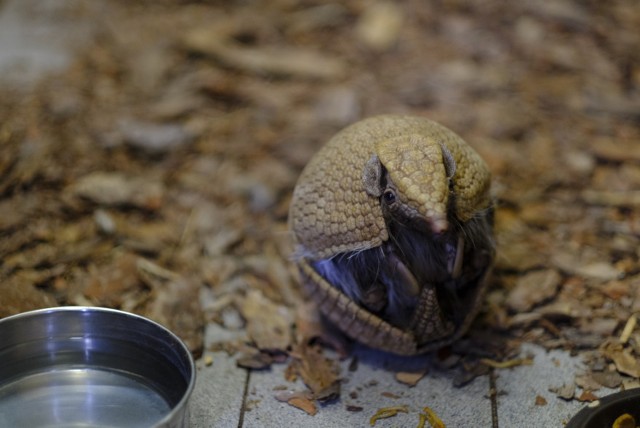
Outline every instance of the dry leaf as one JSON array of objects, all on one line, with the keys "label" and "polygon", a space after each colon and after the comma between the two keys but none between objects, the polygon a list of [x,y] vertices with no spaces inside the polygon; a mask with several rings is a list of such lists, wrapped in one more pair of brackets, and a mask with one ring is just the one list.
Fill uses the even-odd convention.
[{"label": "dry leaf", "polygon": [[445,424],[444,423],[435,413],[435,412],[428,407],[425,407],[423,410],[427,420],[431,426],[433,428],[446,428]]},{"label": "dry leaf", "polygon": [[616,371],[605,370],[607,371],[592,371],[591,374],[592,379],[600,385],[612,389],[617,388],[621,385],[624,378]]},{"label": "dry leaf", "polygon": [[620,343],[613,339],[610,339],[601,346],[601,353],[614,362],[616,369],[620,372],[636,378],[640,377],[640,365],[637,358],[633,356],[631,349],[626,348]]},{"label": "dry leaf", "polygon": [[582,393],[578,398],[577,396],[577,400],[583,402],[592,402],[598,400],[598,397],[593,394],[592,392],[587,390]]},{"label": "dry leaf", "polygon": [[542,406],[547,405],[547,401],[543,396],[537,395],[535,398],[535,405],[538,406]]},{"label": "dry leaf", "polygon": [[340,391],[340,387],[339,368],[337,362],[324,356],[322,348],[317,345],[312,345],[302,344],[295,347],[294,352],[290,353],[294,360],[291,366],[293,371],[299,375],[312,392],[314,397],[319,400],[330,400],[339,397]]},{"label": "dry leaf", "polygon": [[595,391],[601,388],[601,384],[596,381],[593,377],[594,373],[588,372],[583,374],[575,376],[575,381],[576,385],[584,390]]},{"label": "dry leaf", "polygon": [[385,391],[380,394],[385,397],[390,398],[397,399],[402,397],[398,395],[387,391]]},{"label": "dry leaf", "polygon": [[273,351],[285,351],[291,346],[291,330],[292,320],[288,309],[284,306],[276,304],[270,300],[259,290],[250,290],[242,303],[241,311],[243,316],[247,322],[247,331],[250,337],[259,349]]},{"label": "dry leaf", "polygon": [[142,314],[160,323],[168,328],[181,338],[193,354],[198,355],[202,352],[204,344],[204,316],[199,301],[199,290],[200,284],[187,278],[165,269],[150,261],[139,258],[136,262],[137,271],[140,278],[152,288],[151,297],[140,310]]},{"label": "dry leaf", "polygon": [[533,359],[529,358],[517,358],[509,360],[503,361],[497,361],[486,358],[481,358],[480,362],[490,367],[498,369],[510,368],[525,365],[533,365]]},{"label": "dry leaf", "polygon": [[273,357],[266,353],[257,351],[257,352],[241,355],[236,361],[237,366],[244,368],[253,369],[259,370],[269,368],[273,362]]},{"label": "dry leaf", "polygon": [[410,386],[415,386],[427,373],[426,367],[423,371],[417,372],[398,372],[394,375],[397,381]]},{"label": "dry leaf", "polygon": [[555,393],[559,397],[565,400],[571,400],[574,398],[575,394],[576,385],[572,383],[570,384],[564,384],[559,387],[553,387],[549,388],[549,391]]},{"label": "dry leaf", "polygon": [[310,400],[314,398],[311,392],[307,390],[301,391],[296,391],[290,390],[285,386],[282,387],[285,389],[279,390],[273,395],[278,401],[283,402],[287,402],[294,398],[304,398]]},{"label": "dry leaf", "polygon": [[408,413],[408,405],[403,405],[400,406],[385,407],[378,409],[376,413],[370,418],[370,426],[374,426],[379,419],[384,419],[396,416],[399,412]]},{"label": "dry leaf", "polygon": [[293,397],[286,402],[292,406],[300,409],[304,411],[309,415],[314,416],[318,411],[316,406],[314,402],[306,398],[302,397]]},{"label": "dry leaf", "polygon": [[159,209],[162,205],[165,191],[162,183],[142,177],[128,177],[120,173],[95,172],[81,178],[66,190],[74,196],[86,199],[103,206],[132,206],[149,210]]},{"label": "dry leaf", "polygon": [[89,269],[90,277],[85,288],[83,290],[83,295],[95,305],[120,308],[123,303],[124,297],[126,293],[138,287],[143,287],[138,277],[136,265],[137,256],[130,253],[118,254],[112,263],[99,267],[94,267]]},{"label": "dry leaf", "polygon": [[637,323],[637,319],[635,314],[632,314],[628,319],[622,332],[619,339],[622,344],[626,344],[628,341],[632,333],[635,328]]},{"label": "dry leaf", "polygon": [[514,289],[509,294],[507,301],[507,305],[516,312],[526,312],[532,309],[536,305],[552,298],[556,293],[562,278],[560,274],[554,269],[545,269],[547,270],[534,271],[526,274],[519,278]]}]

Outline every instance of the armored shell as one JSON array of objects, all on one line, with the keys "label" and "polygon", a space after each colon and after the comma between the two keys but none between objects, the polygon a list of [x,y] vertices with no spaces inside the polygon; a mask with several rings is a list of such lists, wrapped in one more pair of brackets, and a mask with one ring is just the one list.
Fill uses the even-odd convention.
[{"label": "armored shell", "polygon": [[477,311],[494,256],[489,170],[480,156],[457,135],[437,123],[418,117],[385,115],[362,120],[336,134],[310,161],[303,171],[294,190],[289,216],[289,223],[296,247],[296,258],[307,293],[316,301],[322,313],[349,336],[371,346],[400,354],[414,354],[432,350],[451,342],[464,333]]}]

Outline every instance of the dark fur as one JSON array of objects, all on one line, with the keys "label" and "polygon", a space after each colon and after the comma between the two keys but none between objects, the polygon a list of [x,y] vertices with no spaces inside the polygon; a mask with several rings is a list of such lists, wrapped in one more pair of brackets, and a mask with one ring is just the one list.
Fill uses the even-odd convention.
[{"label": "dark fur", "polygon": [[[396,215],[392,210],[385,210],[385,217],[390,237],[382,246],[357,252],[339,254],[331,259],[315,262],[314,267],[327,281],[338,288],[353,300],[382,318],[401,328],[411,328],[417,297],[411,294],[411,286],[397,270],[393,260],[399,259],[413,275],[421,287],[426,283],[436,286],[439,303],[445,315],[459,327],[474,305],[480,281],[492,261],[494,250],[492,231],[493,216],[491,210],[478,213],[476,217],[464,223],[459,222],[452,214],[449,219],[450,230],[440,236],[432,235],[426,226],[419,226],[415,219],[407,219],[404,212]],[[447,269],[450,258],[454,257],[459,234],[463,236],[465,242],[462,275],[454,280]]]}]

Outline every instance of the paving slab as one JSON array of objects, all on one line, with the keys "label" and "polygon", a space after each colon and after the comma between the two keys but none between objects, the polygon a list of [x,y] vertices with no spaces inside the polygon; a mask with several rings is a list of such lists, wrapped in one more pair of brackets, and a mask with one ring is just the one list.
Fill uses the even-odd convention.
[{"label": "paving slab", "polygon": [[[249,375],[248,371],[237,367],[235,358],[231,357],[225,352],[206,352],[196,363],[197,370],[196,377],[196,384],[190,402],[190,425],[194,428],[223,427],[239,427],[244,399],[245,386]],[[231,339],[234,335],[227,330],[221,328],[215,324],[209,324],[206,329],[205,336],[205,348],[223,338]],[[204,364],[208,356],[213,362],[209,365]]]},{"label": "paving slab", "polygon": [[[488,376],[479,378],[462,388],[455,388],[452,383],[454,371],[433,369],[430,357],[405,358],[392,356],[371,350],[359,349],[355,353],[359,361],[358,368],[351,373],[348,368],[350,361],[341,362],[341,372],[344,379],[341,398],[334,402],[321,406],[316,416],[311,416],[298,409],[276,400],[274,388],[288,387],[294,390],[304,390],[302,383],[292,384],[284,380],[285,365],[276,365],[269,371],[251,373],[247,397],[248,409],[244,416],[244,428],[291,426],[320,427],[326,428],[370,426],[369,421],[379,408],[393,406],[408,405],[409,413],[400,413],[395,417],[377,421],[376,427],[418,427],[420,413],[425,406],[430,407],[449,427],[464,426],[491,426],[491,405],[488,397],[489,385]],[[395,379],[395,373],[400,370],[413,371],[429,366],[427,375],[414,387],[401,384]],[[349,411],[346,406],[358,406],[362,411]]]},{"label": "paving slab", "polygon": [[[468,426],[489,427],[497,425],[503,427],[561,427],[586,404],[575,401],[565,401],[548,389],[574,382],[574,378],[584,367],[580,359],[566,352],[557,350],[548,351],[535,345],[524,344],[523,355],[533,356],[534,364],[495,370],[495,384],[497,391],[497,412],[495,422],[491,416],[490,381],[488,376],[480,377],[462,388],[452,386],[456,371],[438,368],[432,357],[399,357],[357,346],[354,354],[358,361],[357,369],[350,371],[351,358],[340,363],[343,380],[341,398],[320,406],[317,414],[313,416],[275,399],[276,392],[283,388],[294,391],[306,390],[301,381],[293,383],[285,380],[284,373],[288,364],[274,364],[271,369],[262,371],[248,371],[237,367],[235,359],[223,352],[207,353],[214,360],[210,366],[206,366],[203,358],[198,361],[198,377],[191,404],[191,426],[195,428],[215,427],[246,428],[291,426],[320,427],[368,427],[370,418],[382,407],[407,405],[409,410],[392,418],[378,420],[376,427],[413,427],[418,425],[419,415],[424,407],[430,407],[448,427]],[[408,387],[394,379],[397,371],[420,371],[426,368],[428,373],[413,387]],[[212,342],[229,333],[212,325],[207,329],[206,342]],[[600,397],[616,391],[603,388],[595,394]],[[543,397],[547,404],[536,405],[536,396]]]},{"label": "paving slab", "polygon": [[[525,365],[496,371],[496,381],[498,405],[498,421],[500,426],[507,427],[563,427],[585,404],[575,400],[567,401],[560,398],[548,389],[561,386],[565,384],[573,384],[575,375],[583,370],[584,366],[579,357],[573,357],[565,351],[555,350],[548,351],[541,347],[525,343],[522,348],[523,355],[532,354],[534,361],[533,365]],[[596,392],[598,398],[616,391],[610,389],[602,389]],[[546,405],[536,405],[536,396],[542,396],[546,401]],[[578,389],[578,394],[582,391]]]}]

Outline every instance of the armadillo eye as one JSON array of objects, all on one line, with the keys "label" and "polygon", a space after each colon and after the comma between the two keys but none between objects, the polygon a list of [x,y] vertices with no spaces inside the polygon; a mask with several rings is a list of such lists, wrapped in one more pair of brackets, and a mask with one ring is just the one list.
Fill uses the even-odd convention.
[{"label": "armadillo eye", "polygon": [[393,204],[396,200],[396,195],[394,191],[392,190],[386,189],[388,190],[385,190],[382,196],[383,199],[385,203],[389,205]]}]

